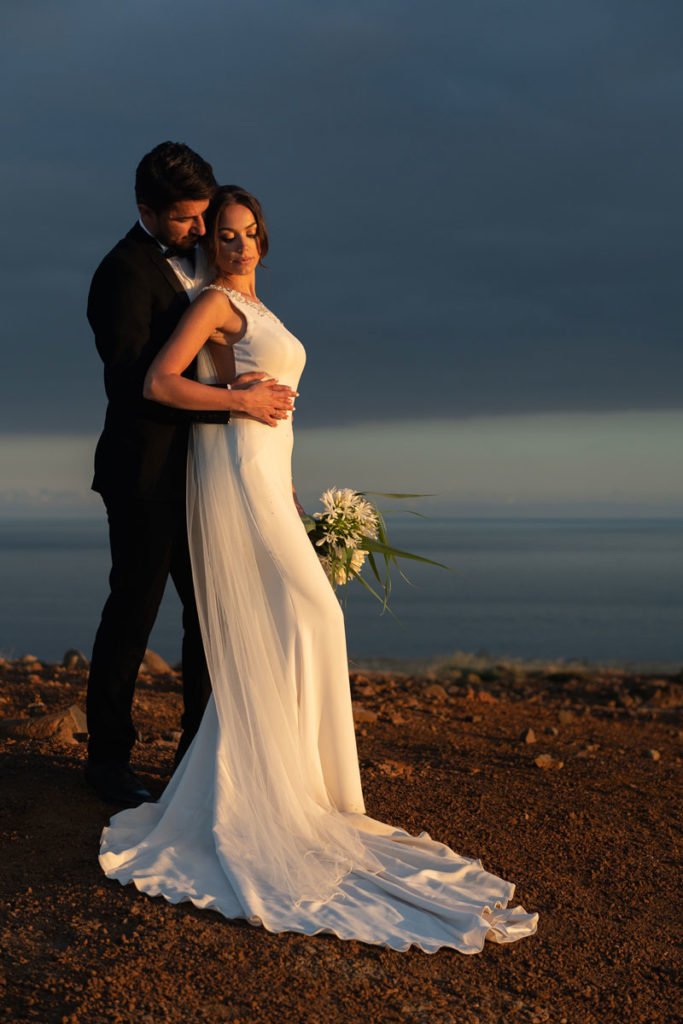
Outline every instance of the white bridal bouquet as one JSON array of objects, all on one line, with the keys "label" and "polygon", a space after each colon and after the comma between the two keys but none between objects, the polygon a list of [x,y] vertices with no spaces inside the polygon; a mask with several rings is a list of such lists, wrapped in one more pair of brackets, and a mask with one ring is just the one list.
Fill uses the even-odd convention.
[{"label": "white bridal bouquet", "polygon": [[[367,499],[366,492],[358,492],[348,488],[332,488],[326,490],[321,496],[323,511],[301,517],[333,588],[358,579],[368,591],[382,603],[383,609],[387,611],[391,587],[390,567],[401,557],[445,568],[442,564],[421,556],[395,548],[389,542],[385,520],[377,507]],[[379,594],[360,573],[366,559],[384,595]],[[424,495],[391,493],[377,496],[398,499],[420,497]]]}]

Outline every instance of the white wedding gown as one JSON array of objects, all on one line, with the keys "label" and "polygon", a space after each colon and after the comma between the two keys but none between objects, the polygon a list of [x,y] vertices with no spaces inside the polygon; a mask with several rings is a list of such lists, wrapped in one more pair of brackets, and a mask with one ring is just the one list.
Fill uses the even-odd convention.
[{"label": "white wedding gown", "polygon": [[[515,886],[485,871],[480,861],[461,857],[423,832],[418,837],[365,816],[356,749],[342,612],[293,504],[291,479],[292,419],[272,428],[247,418],[233,417],[229,425],[194,425],[188,466],[188,526],[196,594],[213,693],[198,733],[159,801],[117,813],[102,834],[100,862],[107,876],[173,903],[184,901],[279,932],[321,933],[405,950],[413,945],[429,953],[446,946],[468,954],[481,951],[485,940],[511,942],[536,932],[537,914],[507,907]],[[296,389],[306,358],[302,345],[265,307],[232,290],[225,292],[247,320],[246,335],[235,345],[236,373],[261,369]],[[213,377],[210,356],[200,353],[200,380]]]}]

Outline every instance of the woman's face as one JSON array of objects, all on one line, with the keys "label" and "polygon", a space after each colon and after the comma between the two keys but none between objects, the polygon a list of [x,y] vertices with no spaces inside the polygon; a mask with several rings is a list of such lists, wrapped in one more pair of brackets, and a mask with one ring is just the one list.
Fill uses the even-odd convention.
[{"label": "woman's face", "polygon": [[245,275],[254,271],[259,261],[259,250],[256,219],[252,211],[243,205],[233,204],[225,207],[219,216],[218,225],[218,244],[216,261],[218,269],[230,275]]}]

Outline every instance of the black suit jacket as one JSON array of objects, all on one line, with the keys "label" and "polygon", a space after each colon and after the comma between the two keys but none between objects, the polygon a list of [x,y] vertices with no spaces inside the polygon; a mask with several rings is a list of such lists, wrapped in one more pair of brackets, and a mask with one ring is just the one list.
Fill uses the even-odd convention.
[{"label": "black suit jacket", "polygon": [[[143,385],[148,368],[173,331],[189,304],[188,296],[158,245],[138,224],[106,255],[94,274],[89,293],[87,314],[104,367],[104,378],[108,404],[104,428],[96,449],[93,488],[108,500],[134,498],[164,501],[182,499],[184,494],[189,427],[192,422],[229,422],[228,413],[190,412],[169,407],[143,398]],[[194,362],[185,372],[185,376],[195,379]]]}]

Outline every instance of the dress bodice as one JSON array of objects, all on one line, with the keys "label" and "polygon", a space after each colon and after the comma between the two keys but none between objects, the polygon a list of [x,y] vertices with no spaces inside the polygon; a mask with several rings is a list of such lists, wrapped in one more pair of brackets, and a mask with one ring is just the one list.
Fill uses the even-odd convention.
[{"label": "dress bodice", "polygon": [[[247,321],[244,336],[233,346],[237,374],[258,371],[266,372],[283,384],[296,389],[306,361],[306,354],[303,345],[264,304],[228,287],[212,284],[202,290],[217,290],[226,295]],[[200,360],[200,376],[202,371]]]}]

